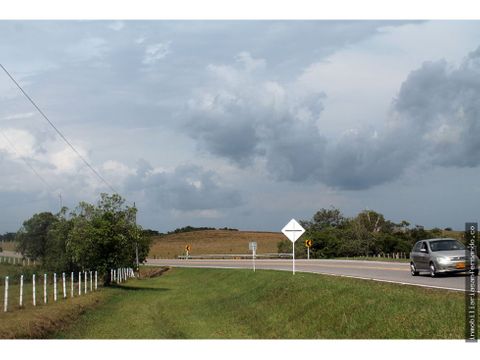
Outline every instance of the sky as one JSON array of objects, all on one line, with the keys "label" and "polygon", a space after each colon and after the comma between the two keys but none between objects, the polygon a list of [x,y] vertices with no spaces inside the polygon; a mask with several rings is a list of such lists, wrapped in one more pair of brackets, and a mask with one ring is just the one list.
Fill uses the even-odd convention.
[{"label": "sky", "polygon": [[[387,219],[432,227],[463,229],[466,221],[478,221],[480,146],[480,21],[123,21],[4,21],[0,22],[0,61],[70,142],[116,191],[139,209],[138,223],[146,228],[167,231],[186,225],[277,231],[292,218],[309,219],[319,208],[338,207],[348,217],[368,208],[382,213]],[[112,192],[77,157],[1,70],[0,73],[0,232],[16,231],[26,219],[40,211],[57,212],[62,204],[72,209],[81,201],[96,202],[101,192]]]}]

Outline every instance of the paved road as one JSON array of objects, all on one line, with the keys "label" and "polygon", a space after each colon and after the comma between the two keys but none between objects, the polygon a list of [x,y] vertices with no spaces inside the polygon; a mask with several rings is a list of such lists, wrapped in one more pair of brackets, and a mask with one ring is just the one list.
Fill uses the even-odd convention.
[{"label": "paved road", "polygon": [[[465,287],[465,275],[461,274],[452,275],[433,278],[426,274],[415,277],[411,276],[408,263],[379,262],[373,261],[345,260],[296,260],[296,272],[308,272],[351,277],[366,279],[384,282],[388,282],[412,285],[426,287],[439,288],[458,291],[464,291]],[[178,267],[196,267],[219,268],[252,268],[252,260],[201,260],[153,259],[148,259],[147,265],[154,265]],[[273,260],[268,260],[256,260],[256,265],[257,269],[267,269],[292,271],[292,260],[277,259]]]}]

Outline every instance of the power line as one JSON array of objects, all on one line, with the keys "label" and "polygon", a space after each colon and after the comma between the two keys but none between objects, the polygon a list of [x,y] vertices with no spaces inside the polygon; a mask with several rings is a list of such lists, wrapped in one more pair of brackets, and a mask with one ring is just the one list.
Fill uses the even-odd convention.
[{"label": "power line", "polygon": [[70,142],[45,114],[39,107],[18,83],[1,63],[0,66],[8,76],[14,83],[24,95],[37,110],[55,131],[63,140],[74,152],[91,171],[114,193],[118,193],[89,163]]}]

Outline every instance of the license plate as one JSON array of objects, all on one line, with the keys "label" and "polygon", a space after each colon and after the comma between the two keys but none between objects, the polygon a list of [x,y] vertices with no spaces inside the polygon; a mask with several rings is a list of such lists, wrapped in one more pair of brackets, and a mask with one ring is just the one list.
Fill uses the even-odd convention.
[{"label": "license plate", "polygon": [[464,269],[465,267],[465,263],[463,262],[459,263],[457,263],[456,266],[457,269]]}]

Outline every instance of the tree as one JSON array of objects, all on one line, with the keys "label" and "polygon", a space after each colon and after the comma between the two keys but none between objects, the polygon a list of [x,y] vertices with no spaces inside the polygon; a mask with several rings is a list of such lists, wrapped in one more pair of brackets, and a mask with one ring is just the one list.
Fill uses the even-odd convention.
[{"label": "tree", "polygon": [[67,248],[67,240],[73,223],[67,217],[67,208],[63,207],[61,211],[56,216],[56,221],[49,227],[47,235],[46,250],[43,262],[45,268],[55,272],[70,271],[74,271],[78,270],[78,266],[72,261],[72,257]]},{"label": "tree", "polygon": [[135,207],[125,206],[125,200],[118,194],[102,194],[97,206],[82,202],[72,214],[72,226],[68,236],[66,249],[72,255],[72,261],[84,269],[95,269],[106,274],[104,283],[109,284],[109,270],[120,267],[134,267],[136,262],[136,249],[138,245],[139,262],[145,261],[150,245],[150,237],[145,235],[135,221],[137,209]]},{"label": "tree", "polygon": [[308,221],[301,221],[302,226],[303,226],[307,229],[319,231],[327,227],[341,227],[345,222],[345,218],[339,209],[332,207],[329,209],[323,208],[318,211],[313,215],[312,220]]},{"label": "tree", "polygon": [[33,260],[37,260],[39,259],[44,260],[47,252],[47,248],[48,234],[49,230],[58,220],[56,216],[49,212],[43,212],[34,215],[29,219],[24,222],[22,228],[17,233],[16,239],[17,243],[17,251],[21,252],[25,256]]}]

